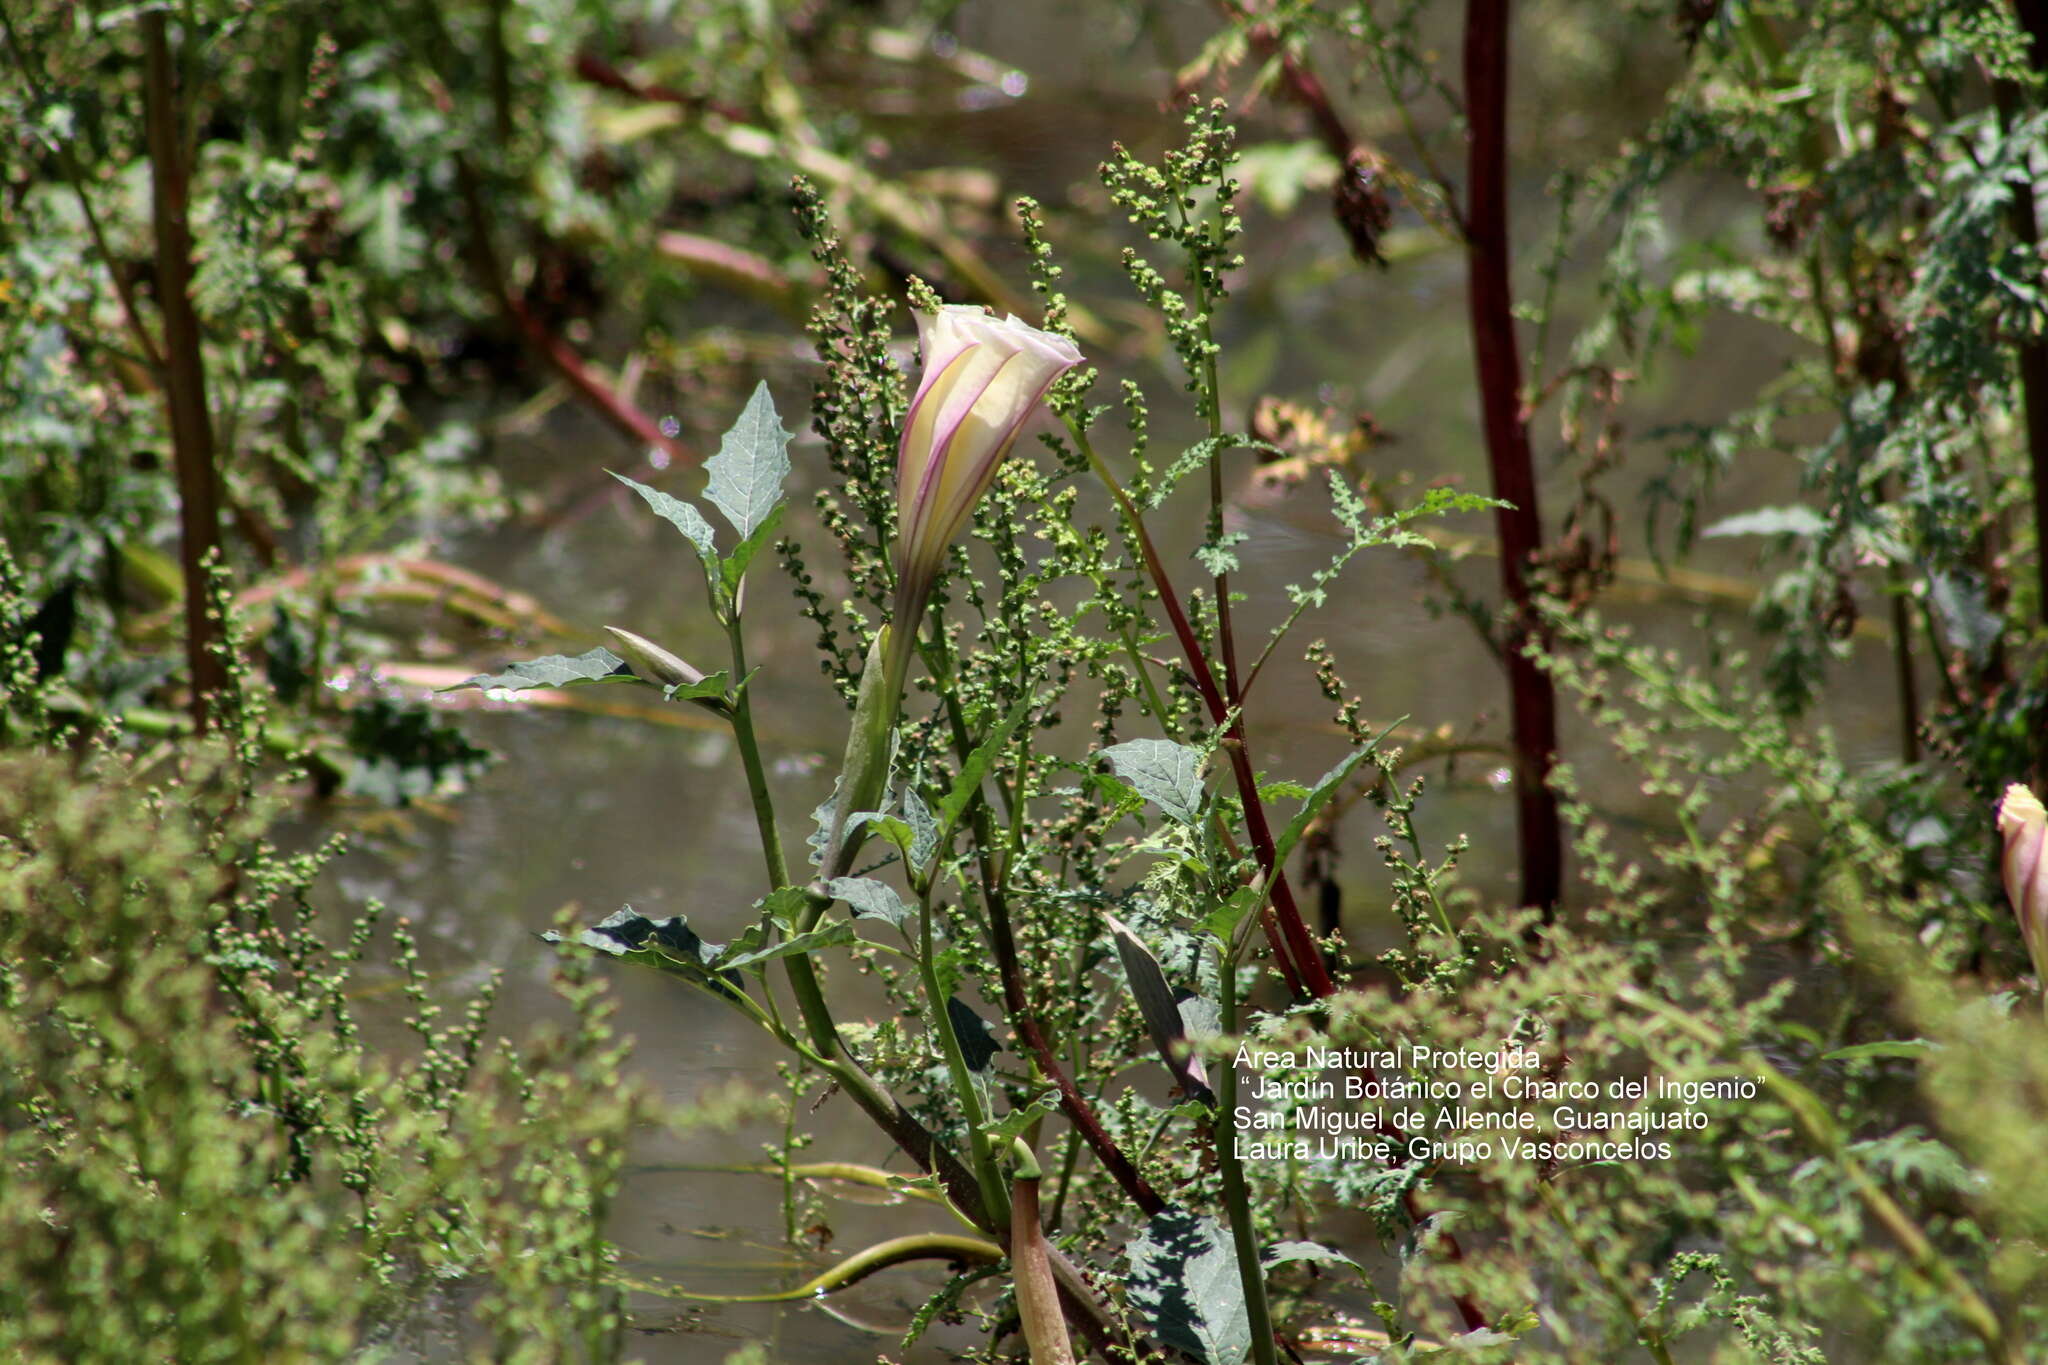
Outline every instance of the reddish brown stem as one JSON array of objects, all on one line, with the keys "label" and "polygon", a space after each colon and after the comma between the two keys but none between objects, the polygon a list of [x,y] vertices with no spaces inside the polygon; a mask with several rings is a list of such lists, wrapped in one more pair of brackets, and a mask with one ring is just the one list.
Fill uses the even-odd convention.
[{"label": "reddish brown stem", "polygon": [[986,881],[984,888],[990,915],[991,940],[994,945],[1007,1013],[1042,1074],[1057,1088],[1062,1112],[1137,1207],[1149,1217],[1162,1212],[1167,1205],[1103,1128],[1089,1101],[1066,1073],[1043,1031],[1030,1004],[1004,900]]},{"label": "reddish brown stem", "polygon": [[[1261,916],[1261,923],[1277,962],[1318,999],[1335,994],[1334,984],[1301,918],[1283,868],[1276,867],[1275,849],[1254,774],[1245,751],[1241,721],[1233,720],[1223,747],[1228,753],[1253,846],[1262,872],[1270,886],[1275,917]],[[1126,493],[1112,482],[1111,488],[1123,511],[1212,722],[1220,725],[1233,710],[1218,686],[1198,637],[1194,634],[1164,566]]]},{"label": "reddish brown stem", "polygon": [[677,105],[689,109],[716,113],[732,122],[745,123],[750,121],[746,111],[704,96],[696,95],[657,83],[637,81],[603,58],[587,51],[577,54],[574,64],[575,73],[586,82],[643,100]]},{"label": "reddish brown stem", "polygon": [[466,158],[458,158],[457,170],[470,223],[472,260],[480,283],[527,346],[550,365],[582,399],[619,432],[640,445],[662,449],[676,462],[696,464],[697,454],[674,437],[665,434],[653,419],[620,393],[588,370],[579,354],[537,318],[512,289],[497,252],[479,178]]},{"label": "reddish brown stem", "polygon": [[164,12],[152,9],[140,17],[144,59],[146,134],[151,173],[157,297],[163,320],[163,391],[170,428],[179,498],[186,651],[191,690],[190,709],[196,734],[205,732],[210,725],[209,698],[228,684],[225,663],[214,648],[215,625],[208,612],[207,566],[220,541],[220,499],[200,325],[191,301],[192,241],[189,218],[189,179],[177,93],[177,81]]},{"label": "reddish brown stem", "polygon": [[1519,388],[1521,370],[1510,295],[1506,149],[1506,114],[1509,11],[1507,0],[1468,0],[1463,54],[1468,124],[1468,177],[1466,214],[1470,324],[1493,493],[1507,505],[1495,510],[1502,584],[1511,617],[1503,651],[1510,691],[1512,741],[1515,749],[1518,840],[1522,901],[1552,916],[1562,888],[1562,832],[1555,795],[1547,785],[1556,755],[1556,699],[1550,677],[1526,654],[1525,645],[1541,638],[1528,575],[1543,541],[1534,466]]},{"label": "reddish brown stem", "polygon": [[[2038,610],[2040,619],[2048,622],[2048,344],[2038,336],[2022,336],[2017,345],[2018,372],[2025,423],[2035,520]],[[2048,0],[2015,0],[2015,11],[2028,35],[2031,61],[2038,72],[2048,75]],[[2030,256],[2038,256],[2039,229],[2035,185],[2028,179],[2014,186],[2012,218],[2015,235]],[[1997,93],[2002,123],[2011,124],[2016,96],[2009,83],[2000,82]],[[2035,757],[2036,779],[2048,778],[2048,739]]]}]

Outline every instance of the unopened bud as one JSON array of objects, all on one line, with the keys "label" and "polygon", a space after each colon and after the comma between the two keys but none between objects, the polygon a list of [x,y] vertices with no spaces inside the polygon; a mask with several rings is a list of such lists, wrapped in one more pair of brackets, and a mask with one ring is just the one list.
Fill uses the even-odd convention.
[{"label": "unopened bud", "polygon": [[2002,871],[2005,889],[2033,961],[2036,977],[2048,988],[2048,815],[2039,799],[2026,785],[2015,784],[2008,786],[1997,807],[1997,825],[2004,844]]},{"label": "unopened bud", "polygon": [[676,655],[642,636],[619,628],[605,627],[606,632],[613,638],[616,648],[634,674],[643,681],[664,688],[692,685],[703,680],[703,674]]}]

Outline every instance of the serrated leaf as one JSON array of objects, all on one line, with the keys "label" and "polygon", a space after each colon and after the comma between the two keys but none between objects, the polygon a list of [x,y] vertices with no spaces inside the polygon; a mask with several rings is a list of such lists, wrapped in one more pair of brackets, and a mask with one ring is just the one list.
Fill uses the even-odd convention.
[{"label": "serrated leaf", "polygon": [[671,524],[689,540],[707,566],[715,564],[718,559],[713,528],[692,504],[613,471],[608,471],[617,480],[638,494],[657,515]]},{"label": "serrated leaf", "polygon": [[1207,467],[1209,463],[1227,451],[1242,449],[1261,451],[1284,457],[1289,453],[1275,444],[1247,435],[1227,433],[1197,441],[1176,457],[1158,477],[1146,502],[1145,510],[1154,510],[1162,505],[1175,486],[1188,475]]},{"label": "serrated leaf", "polygon": [[1759,509],[1722,519],[1704,529],[1700,534],[1705,538],[1741,535],[1774,535],[1815,536],[1825,529],[1825,520],[1809,508],[1796,504]]},{"label": "serrated leaf", "polygon": [[1216,539],[1202,543],[1193,552],[1193,557],[1213,576],[1222,576],[1235,573],[1240,569],[1240,562],[1232,547],[1249,539],[1248,533],[1239,531],[1220,532]]},{"label": "serrated leaf", "polygon": [[786,931],[798,921],[811,902],[811,894],[802,888],[793,886],[785,886],[774,891],[757,903],[755,908],[765,917]]},{"label": "serrated leaf", "polygon": [[706,941],[689,928],[683,915],[653,921],[627,905],[596,925],[582,930],[569,940],[551,930],[543,933],[542,940],[553,943],[569,942],[603,952],[612,957],[679,976],[723,994],[734,995],[742,980],[736,973],[718,970],[715,965],[727,946]]},{"label": "serrated leaf", "polygon": [[939,843],[939,830],[933,815],[914,789],[906,784],[902,794],[903,819],[911,832],[911,839],[905,851],[911,867],[922,873]]},{"label": "serrated leaf", "polygon": [[940,830],[950,830],[960,819],[995,760],[1013,736],[1032,706],[1032,698],[1020,700],[986,738],[971,751],[947,793],[941,800],[936,814]]},{"label": "serrated leaf", "polygon": [[831,924],[808,932],[787,937],[773,944],[726,955],[717,964],[721,970],[732,971],[795,955],[802,955],[828,947],[841,946],[854,942],[856,938],[851,926],[843,920],[834,920]]},{"label": "serrated leaf", "polygon": [[1208,935],[1224,943],[1229,943],[1246,917],[1263,902],[1263,896],[1250,885],[1240,888],[1201,921],[1200,927]]},{"label": "serrated leaf", "polygon": [[809,859],[812,865],[821,867],[829,849],[842,778],[835,778],[832,793],[813,810],[814,830],[806,839],[806,844],[810,851]]},{"label": "serrated leaf", "polygon": [[1198,820],[1202,799],[1201,754],[1190,747],[1159,739],[1136,739],[1100,751],[1100,757],[1107,761],[1112,772],[1141,796],[1153,802],[1170,817],[1190,825]]},{"label": "serrated leaf", "polygon": [[840,877],[826,883],[826,889],[834,898],[845,902],[856,917],[882,919],[900,928],[908,923],[914,912],[898,895],[894,889],[882,882],[870,878]]},{"label": "serrated leaf", "polygon": [[782,427],[766,383],[761,382],[733,427],[723,435],[719,452],[705,463],[709,480],[704,494],[744,539],[752,536],[767,520],[782,497],[782,484],[791,467],[786,450],[791,434]]},{"label": "serrated leaf", "polygon": [[878,835],[896,846],[906,859],[910,858],[912,849],[917,846],[917,837],[909,823],[900,817],[877,811],[859,811],[849,816],[846,823],[845,838],[852,839],[863,827],[870,833]]},{"label": "serrated leaf", "polygon": [[1134,1000],[1162,1062],[1185,1092],[1213,1105],[1215,1097],[1201,1062],[1189,1053],[1186,1025],[1174,992],[1156,958],[1127,926],[1113,916],[1107,916],[1108,926]]},{"label": "serrated leaf", "polygon": [[581,655],[574,657],[558,654],[511,664],[499,674],[479,674],[443,690],[450,691],[471,688],[518,691],[534,688],[557,688],[582,684],[638,681],[620,656],[601,646]]},{"label": "serrated leaf", "polygon": [[1262,1264],[1268,1270],[1282,1264],[1305,1262],[1343,1267],[1357,1273],[1361,1278],[1369,1280],[1363,1268],[1354,1260],[1331,1248],[1309,1241],[1283,1241],[1268,1247],[1262,1258]]},{"label": "serrated leaf", "polygon": [[1222,1031],[1222,1008],[1215,1002],[1190,992],[1182,992],[1177,1000],[1176,1007],[1187,1035],[1192,1042],[1213,1037]]},{"label": "serrated leaf", "polygon": [[2004,622],[1998,614],[1990,609],[1985,592],[1972,575],[1936,572],[1930,575],[1929,598],[1951,640],[1961,647],[1973,666],[1982,666],[2002,634]]},{"label": "serrated leaf", "polygon": [[1002,1048],[985,1020],[956,996],[949,996],[946,1005],[947,1015],[966,1064],[971,1071],[978,1072],[986,1070],[993,1056]]},{"label": "serrated leaf", "polygon": [[1207,1365],[1242,1365],[1251,1347],[1251,1329],[1238,1265],[1229,1232],[1215,1219],[1172,1206],[1150,1219],[1143,1234],[1126,1244],[1128,1302],[1138,1309],[1162,1344],[1194,1356]]},{"label": "serrated leaf", "polygon": [[1012,1108],[1008,1113],[983,1125],[983,1131],[996,1146],[997,1151],[1005,1150],[1012,1139],[1019,1138],[1034,1122],[1058,1110],[1058,1090],[1048,1090],[1022,1106]]}]

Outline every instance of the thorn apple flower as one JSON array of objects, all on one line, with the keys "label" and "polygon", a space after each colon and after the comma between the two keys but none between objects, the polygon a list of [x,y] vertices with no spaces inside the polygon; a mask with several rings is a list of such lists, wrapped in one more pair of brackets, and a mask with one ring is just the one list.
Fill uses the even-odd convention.
[{"label": "thorn apple flower", "polygon": [[897,589],[892,621],[899,648],[907,653],[946,552],[1055,381],[1083,359],[1072,340],[1031,327],[1013,316],[1001,320],[974,306],[944,306],[935,314],[917,314],[924,368],[904,422],[897,463],[898,538],[895,553]]},{"label": "thorn apple flower", "polygon": [[871,649],[862,676],[824,862],[828,877],[845,874],[860,840],[846,832],[849,815],[880,807],[886,794],[891,735],[922,618],[948,549],[1055,381],[1083,359],[1073,341],[1032,327],[1013,316],[1001,320],[974,306],[946,306],[931,314],[917,314],[924,368],[904,419],[897,464],[896,590],[890,618]]},{"label": "thorn apple flower", "polygon": [[2002,872],[2005,889],[2019,924],[2038,978],[2048,987],[2048,812],[2030,787],[2014,783],[2007,788],[1997,807],[1996,820],[2003,843]]}]

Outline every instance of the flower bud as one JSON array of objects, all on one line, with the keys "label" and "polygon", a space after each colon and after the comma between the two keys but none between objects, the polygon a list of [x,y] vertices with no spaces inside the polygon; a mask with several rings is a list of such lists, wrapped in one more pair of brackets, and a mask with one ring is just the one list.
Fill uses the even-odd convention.
[{"label": "flower bud", "polygon": [[935,314],[918,314],[924,369],[904,423],[897,468],[898,539],[895,552],[898,585],[894,623],[900,650],[907,650],[947,550],[1055,380],[1083,359],[1071,340],[1030,327],[1015,317],[1000,320],[977,307],[945,306]]},{"label": "flower bud", "polygon": [[1033,328],[1014,317],[999,320],[977,307],[944,306],[936,314],[918,314],[924,368],[904,421],[897,466],[898,535],[894,553],[897,584],[891,617],[871,648],[863,671],[823,864],[827,878],[845,874],[861,840],[845,830],[849,816],[878,807],[887,783],[891,737],[920,622],[948,548],[1054,382],[1083,358],[1071,340]]},{"label": "flower bud", "polygon": [[2026,785],[2015,784],[2008,786],[1997,807],[1997,826],[2004,843],[2002,869],[2004,885],[2032,959],[2036,977],[2048,988],[2048,815],[2039,799]]},{"label": "flower bud", "polygon": [[648,683],[665,688],[689,685],[702,681],[704,675],[679,657],[651,641],[632,632],[607,626],[605,630],[613,639],[618,651],[635,676]]}]

